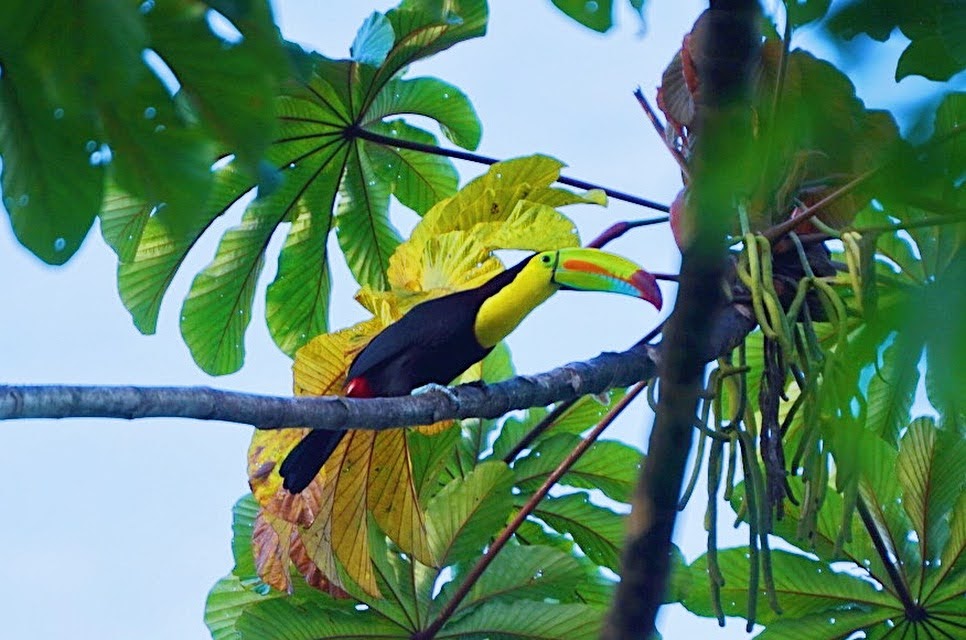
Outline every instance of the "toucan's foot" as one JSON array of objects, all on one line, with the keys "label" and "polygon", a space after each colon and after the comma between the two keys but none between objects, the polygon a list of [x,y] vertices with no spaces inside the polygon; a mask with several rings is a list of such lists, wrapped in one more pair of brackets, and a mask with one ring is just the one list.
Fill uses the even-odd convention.
[{"label": "toucan's foot", "polygon": [[610,405],[611,395],[610,391],[605,391],[598,394],[592,396],[598,403],[604,406]]},{"label": "toucan's foot", "polygon": [[429,384],[419,387],[413,390],[411,395],[419,395],[431,392],[439,392],[446,396],[455,406],[459,406],[459,400],[455,393],[451,391],[449,387],[435,383],[429,383]]}]

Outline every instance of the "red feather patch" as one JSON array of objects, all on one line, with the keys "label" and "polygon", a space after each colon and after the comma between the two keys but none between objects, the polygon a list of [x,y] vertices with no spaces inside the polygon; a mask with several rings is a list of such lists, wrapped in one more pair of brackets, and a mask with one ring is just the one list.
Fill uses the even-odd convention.
[{"label": "red feather patch", "polygon": [[368,381],[362,377],[358,377],[351,380],[346,384],[345,391],[345,395],[348,397],[374,397],[374,395]]}]

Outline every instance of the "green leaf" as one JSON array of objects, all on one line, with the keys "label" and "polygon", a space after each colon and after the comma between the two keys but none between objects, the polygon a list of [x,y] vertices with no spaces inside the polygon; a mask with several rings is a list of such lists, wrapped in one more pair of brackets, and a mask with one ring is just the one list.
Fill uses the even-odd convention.
[{"label": "green leaf", "polygon": [[394,44],[395,35],[391,24],[383,14],[374,11],[361,25],[350,48],[350,55],[354,61],[375,66],[381,65]]},{"label": "green leaf", "polygon": [[[550,598],[561,601],[572,601],[574,593],[585,576],[584,570],[573,556],[547,546],[507,546],[495,558],[456,610],[456,616],[483,603],[498,601],[525,607],[532,601],[540,601]],[[465,577],[465,572],[461,572],[445,585],[434,602],[434,607],[430,614],[431,618],[435,617],[440,609],[450,601],[454,593]]]},{"label": "green leaf", "polygon": [[426,516],[429,545],[437,566],[441,567],[478,556],[483,546],[505,522],[512,506],[510,487],[512,483],[512,474],[505,464],[497,462],[483,462],[463,478],[454,479],[435,496],[426,507]]},{"label": "green leaf", "polygon": [[[229,164],[216,171],[208,201],[194,220],[190,228],[181,230],[165,222],[170,209],[162,208],[152,217],[153,207],[142,201],[121,198],[115,207],[102,211],[102,224],[106,229],[121,225],[120,229],[129,229],[125,242],[135,243],[136,247],[133,258],[126,259],[132,245],[124,244],[118,271],[118,289],[123,303],[131,314],[135,325],[144,334],[154,333],[163,297],[188,252],[209,224],[251,188],[250,181]],[[136,233],[138,227],[144,227],[139,237]]]},{"label": "green leaf", "polygon": [[961,134],[962,127],[966,124],[966,92],[960,91],[950,93],[943,98],[936,111],[931,144],[942,144],[941,153],[948,163],[950,176],[955,180],[966,168],[966,140]]},{"label": "green leaf", "polygon": [[938,563],[932,563],[932,568],[924,583],[922,600],[928,604],[961,597],[966,589],[966,491],[959,494],[955,507],[950,517],[949,536],[943,549]]},{"label": "green leaf", "polygon": [[331,211],[339,174],[340,156],[338,151],[325,162],[306,185],[305,191],[298,199],[298,214],[293,223],[279,257],[276,279],[266,289],[266,318],[269,330],[279,348],[292,357],[296,350],[314,337],[328,330],[328,310],[331,288],[331,278],[327,242],[333,221]]},{"label": "green leaf", "polygon": [[[319,176],[332,161],[337,162],[340,147],[336,147],[334,156],[329,156],[321,166],[305,162],[286,172],[284,183],[267,196],[258,198],[247,208],[240,225],[229,230],[221,240],[214,261],[195,278],[182,311],[181,330],[195,360],[203,370],[213,375],[232,373],[241,367],[244,357],[244,332],[250,320],[254,289],[264,261],[264,251],[274,231],[283,220],[296,215],[304,198],[318,183]],[[308,333],[309,327],[303,323],[288,335],[286,345],[299,340],[302,332]],[[276,326],[276,331],[287,328],[280,321]],[[310,310],[307,322],[313,321]],[[305,322],[305,316],[295,319]],[[300,305],[303,301],[289,301]],[[321,264],[314,267],[321,271]]]},{"label": "green leaf", "polygon": [[[406,149],[367,143],[364,147],[374,171],[381,182],[388,183],[392,192],[401,203],[420,214],[424,214],[437,202],[454,194],[458,186],[458,175],[451,161],[445,157]],[[373,126],[372,131],[393,137],[401,135],[407,139],[430,145],[436,145],[435,136],[398,120]]]},{"label": "green leaf", "polygon": [[[768,626],[777,620],[796,619],[820,612],[852,611],[864,607],[893,608],[892,615],[902,610],[901,603],[889,592],[877,590],[870,582],[846,573],[837,573],[827,564],[781,550],[772,550],[771,554],[778,601],[783,611],[780,615],[768,607],[759,606],[757,622]],[[721,589],[722,607],[726,616],[746,616],[748,608],[749,560],[746,548],[719,549],[717,562],[725,582]],[[694,587],[681,603],[691,612],[704,617],[715,617],[708,589]],[[695,584],[707,584],[707,559],[704,554],[691,564],[692,578]]]},{"label": "green leaf", "polygon": [[[939,32],[912,40],[899,58],[896,69],[895,76],[896,83],[908,76],[919,75],[933,81],[942,82],[948,80],[966,66],[966,51],[958,51],[951,47],[951,43],[947,39],[947,34]],[[961,26],[966,26],[963,15],[953,16],[953,20],[959,20]]]},{"label": "green leaf", "polygon": [[29,250],[49,264],[63,264],[76,252],[87,233],[102,201],[105,167],[101,161],[93,162],[90,155],[101,152],[101,137],[91,114],[81,104],[65,102],[61,107],[56,96],[47,96],[44,84],[35,81],[42,76],[15,54],[11,57],[0,49],[0,57],[4,62],[0,85],[0,155],[3,159],[3,202],[18,240]]},{"label": "green leaf", "polygon": [[664,604],[680,602],[686,598],[693,587],[693,575],[683,554],[677,545],[671,544],[671,557],[669,581],[666,594],[663,601]]},{"label": "green leaf", "polygon": [[582,604],[555,604],[540,602],[528,602],[524,605],[493,602],[484,605],[445,627],[436,637],[441,639],[480,640],[590,640],[598,638],[606,609]]},{"label": "green leaf", "polygon": [[[619,442],[606,440],[594,443],[560,480],[560,484],[587,489],[598,489],[610,498],[619,502],[628,502],[636,484],[643,455],[634,448]],[[564,433],[559,433],[539,443],[531,453],[517,461],[513,468],[517,486],[526,493],[533,493],[573,450],[581,441],[580,437]]]},{"label": "green leaf", "polygon": [[[0,57],[5,62],[0,87],[0,152],[4,159],[3,189],[14,229],[23,243],[45,261],[63,264],[80,244],[101,204],[104,179],[109,171],[112,182],[150,209],[167,208],[166,223],[180,232],[195,225],[194,210],[205,198],[211,179],[210,165],[214,159],[212,131],[253,168],[272,135],[272,100],[284,60],[267,1],[248,2],[245,11],[233,11],[229,17],[243,38],[229,45],[214,35],[206,23],[206,6],[200,2],[158,3],[139,11],[136,3],[109,0],[62,5],[30,2],[6,3],[0,11]],[[182,91],[173,98],[158,77],[180,84]],[[129,259],[134,249],[118,245],[123,259]],[[147,53],[158,54],[167,66],[157,65]],[[194,114],[185,109],[189,101],[196,107]]]},{"label": "green leaf", "polygon": [[591,503],[585,493],[579,493],[557,497],[548,497],[541,502],[533,514],[559,532],[570,534],[586,555],[597,564],[615,571],[619,570],[619,558],[624,539],[625,529],[624,517],[609,509]]},{"label": "green leaf", "polygon": [[255,519],[258,514],[260,507],[251,494],[247,494],[236,502],[232,509],[232,539],[231,546],[235,563],[232,574],[244,580],[257,579],[257,575],[252,548],[252,540]]},{"label": "green leaf", "polygon": [[258,209],[250,209],[242,220],[242,224],[229,230],[221,240],[213,262],[196,276],[183,306],[181,318],[181,332],[197,364],[207,373],[214,375],[233,373],[242,366],[244,355],[243,335],[250,321],[255,285],[264,263],[263,252],[275,228],[272,219],[264,215],[258,215]]},{"label": "green leaf", "polygon": [[270,5],[266,0],[254,0],[247,4],[245,13],[237,12],[227,16],[242,37],[238,42],[227,42],[213,33],[207,21],[208,15],[199,2],[157,3],[145,14],[150,33],[150,45],[175,73],[183,93],[206,127],[224,142],[228,151],[237,155],[248,170],[253,172],[258,161],[273,138],[275,122],[273,104],[285,62],[278,33],[273,23]]},{"label": "green leaf", "polygon": [[613,25],[613,0],[596,0],[592,1],[580,0],[552,0],[553,4],[567,16],[586,27],[601,33],[608,31]]},{"label": "green leaf", "polygon": [[866,610],[828,611],[793,619],[782,617],[771,623],[756,639],[777,640],[838,640],[851,637],[853,633],[875,627],[891,620],[901,620],[900,613],[894,610],[878,607],[872,607]]},{"label": "green leaf", "polygon": [[378,178],[367,156],[357,146],[350,151],[347,163],[348,171],[344,177],[337,212],[337,229],[339,242],[345,255],[347,263],[358,283],[380,290],[388,288],[387,272],[390,256],[402,240],[389,221],[388,213],[390,185]]},{"label": "green leaf", "polygon": [[482,133],[481,123],[468,97],[455,86],[438,79],[429,77],[406,79],[395,79],[386,84],[386,88],[378,94],[367,114],[367,124],[394,115],[414,114],[428,117],[437,121],[446,137],[454,143],[466,149],[474,150],[478,147]]},{"label": "green leaf", "polygon": [[398,638],[402,640],[410,637],[410,631],[384,619],[371,610],[357,611],[347,611],[334,608],[320,593],[318,598],[286,598],[263,601],[247,608],[238,620],[237,627],[241,640],[343,640],[349,638]]},{"label": "green leaf", "polygon": [[797,28],[801,26],[820,19],[826,15],[832,0],[784,0],[787,17],[793,28]]},{"label": "green leaf", "polygon": [[197,215],[198,203],[207,201],[212,180],[211,164],[215,156],[214,147],[199,128],[190,124],[171,102],[165,89],[157,77],[147,74],[126,96],[127,108],[122,111],[106,103],[102,108],[102,122],[105,134],[110,141],[112,179],[126,192],[137,195],[153,207],[167,208],[166,221],[177,230],[189,229]]},{"label": "green leaf", "polygon": [[101,232],[104,239],[117,255],[120,262],[131,262],[135,259],[138,246],[151,213],[153,206],[141,199],[126,193],[109,180],[105,187],[104,200],[99,213]]},{"label": "green leaf", "polygon": [[389,11],[386,15],[392,25],[396,38],[395,44],[388,54],[375,79],[375,84],[381,84],[415,61],[442,51],[460,42],[485,35],[488,13],[486,0],[404,0],[399,6]]},{"label": "green leaf", "polygon": [[929,0],[922,2],[911,3],[900,0],[857,0],[843,6],[830,19],[828,25],[832,32],[841,37],[849,39],[860,33],[867,33],[873,38],[883,42],[887,40],[897,25],[911,42],[900,57],[896,72],[897,81],[908,75],[918,74],[931,79],[942,81],[947,80],[966,66],[966,46],[961,35],[966,24],[966,8],[962,3],[943,0]]},{"label": "green leaf", "polygon": [[881,363],[870,380],[867,395],[866,428],[890,443],[896,443],[901,429],[908,424],[916,386],[919,379],[917,364],[921,356],[923,346],[921,336],[910,337],[910,332],[906,331],[896,338],[895,342],[883,350]]},{"label": "green leaf", "polygon": [[387,544],[387,537],[377,528],[374,517],[370,516],[370,554],[372,558],[378,584],[382,597],[372,596],[357,588],[350,588],[356,598],[366,604],[382,616],[403,628],[412,630],[416,629],[417,621],[427,619],[434,586],[439,573],[437,570],[426,566]]},{"label": "green leaf", "polygon": [[916,533],[922,551],[921,558],[926,561],[937,559],[947,539],[948,529],[945,521],[957,498],[966,488],[966,479],[963,475],[961,465],[966,456],[966,440],[958,433],[938,429],[931,418],[919,418],[910,425],[901,442],[897,462],[896,472],[903,491],[902,504]]},{"label": "green leaf", "polygon": [[[613,389],[607,393],[606,402],[601,402],[599,398],[594,396],[584,396],[554,422],[553,426],[538,437],[532,445],[535,445],[556,434],[562,433],[579,434],[597,424],[602,417],[624,396],[626,389]],[[506,457],[522,440],[547,414],[547,410],[540,408],[534,408],[526,411],[526,417],[521,419],[513,417],[507,418],[504,422],[499,435],[494,443],[492,457],[502,459]]]},{"label": "green leaf", "polygon": [[237,622],[247,608],[269,599],[280,598],[284,595],[276,590],[264,595],[253,590],[235,575],[229,575],[216,583],[208,594],[205,606],[204,620],[212,636],[212,640],[243,640],[243,636],[236,628]]},{"label": "green leaf", "polygon": [[250,494],[246,494],[236,502],[232,510],[232,550],[235,561],[235,565],[230,575],[217,582],[209,593],[205,605],[205,622],[211,632],[213,640],[242,640],[235,627],[237,620],[248,606],[269,599],[284,596],[281,592],[271,590],[257,577],[252,550],[252,538],[254,523],[259,507]]}]

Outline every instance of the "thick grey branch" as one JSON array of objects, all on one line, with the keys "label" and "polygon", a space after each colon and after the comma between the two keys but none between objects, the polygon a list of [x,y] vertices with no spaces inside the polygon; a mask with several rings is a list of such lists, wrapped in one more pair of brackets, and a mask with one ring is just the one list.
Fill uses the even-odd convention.
[{"label": "thick grey branch", "polygon": [[380,429],[428,424],[444,419],[477,417],[495,418],[513,410],[545,405],[617,387],[624,387],[654,376],[656,366],[647,346],[640,345],[621,353],[604,353],[588,361],[572,363],[539,375],[518,377],[494,384],[465,384],[447,391],[435,390],[408,397],[364,399],[333,397],[282,397],[243,393],[202,387],[28,386],[0,386],[0,419],[91,417],[133,419],[156,417],[175,417],[243,423],[262,429],[305,427],[334,430],[347,429]]}]

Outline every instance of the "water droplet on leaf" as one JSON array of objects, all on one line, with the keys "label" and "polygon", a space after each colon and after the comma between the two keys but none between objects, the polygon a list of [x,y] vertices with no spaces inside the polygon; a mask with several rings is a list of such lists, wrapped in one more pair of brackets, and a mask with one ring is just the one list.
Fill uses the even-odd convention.
[{"label": "water droplet on leaf", "polygon": [[145,119],[152,119],[156,117],[157,111],[154,107],[148,106],[144,111],[144,115]]},{"label": "water droplet on leaf", "polygon": [[66,247],[66,241],[63,237],[59,237],[54,241],[53,246],[54,250],[58,252],[63,251]]},{"label": "water droplet on leaf", "polygon": [[62,119],[65,113],[63,108],[54,108],[53,115],[54,119],[58,120]]}]

